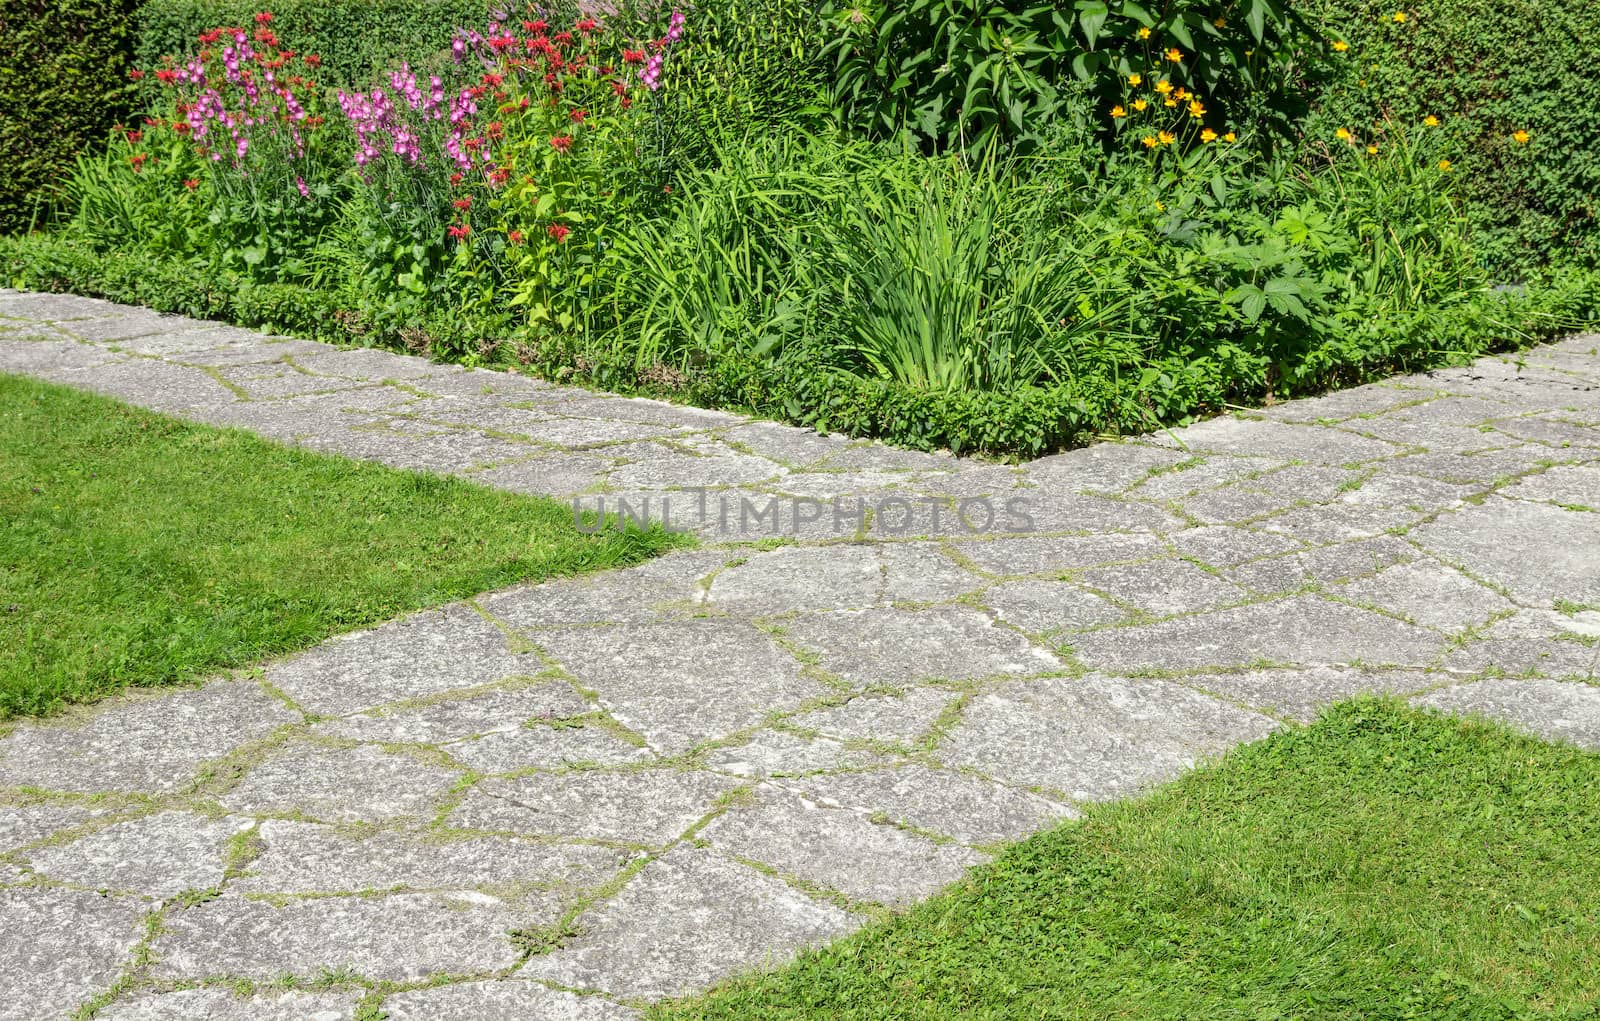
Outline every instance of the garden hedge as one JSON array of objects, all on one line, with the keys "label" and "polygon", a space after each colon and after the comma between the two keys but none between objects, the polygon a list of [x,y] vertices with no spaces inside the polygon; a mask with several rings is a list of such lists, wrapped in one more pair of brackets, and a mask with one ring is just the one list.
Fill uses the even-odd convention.
[{"label": "garden hedge", "polygon": [[249,24],[257,12],[270,11],[273,29],[284,39],[293,39],[298,51],[320,55],[324,77],[332,84],[363,83],[389,66],[395,53],[443,53],[459,26],[482,26],[488,7],[484,0],[148,0],[138,11],[139,34],[136,55],[140,67],[154,67],[162,57],[191,50],[198,34],[214,27]]},{"label": "garden hedge", "polygon": [[134,42],[134,0],[0,0],[0,147],[0,233],[28,228],[49,188],[62,182],[77,153],[102,143],[113,125],[127,115],[132,93],[127,73]]},{"label": "garden hedge", "polygon": [[[1347,73],[1323,97],[1324,115],[1358,130],[1386,115],[1412,125],[1431,113],[1457,134],[1461,151],[1455,167],[1487,261],[1507,279],[1520,279],[1524,266],[1563,261],[1600,266],[1600,92],[1594,87],[1595,54],[1600,48],[1600,10],[1593,0],[1298,0],[1301,9],[1330,39],[1349,43]],[[1513,138],[1520,129],[1530,133],[1526,144]]]}]

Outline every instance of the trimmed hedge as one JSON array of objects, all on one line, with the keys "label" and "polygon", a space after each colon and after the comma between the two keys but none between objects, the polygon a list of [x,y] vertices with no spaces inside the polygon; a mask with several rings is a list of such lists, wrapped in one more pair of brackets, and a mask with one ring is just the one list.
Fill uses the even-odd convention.
[{"label": "trimmed hedge", "polygon": [[127,73],[133,48],[135,0],[0,0],[0,147],[0,233],[28,228],[48,191],[65,180],[77,153],[102,144],[113,126],[127,115],[132,92]]},{"label": "trimmed hedge", "polygon": [[298,51],[320,55],[325,79],[332,84],[363,84],[390,66],[396,53],[446,55],[457,28],[484,25],[488,8],[483,0],[148,0],[138,11],[139,37],[135,56],[141,68],[156,67],[164,56],[181,54],[193,48],[197,34],[215,27],[249,25],[257,12],[268,11],[273,15],[272,28],[283,39],[292,39]]},{"label": "trimmed hedge", "polygon": [[[1029,458],[1086,443],[1101,435],[1140,433],[1178,419],[1157,420],[1137,389],[1114,390],[1103,381],[1001,392],[923,390],[880,379],[862,379],[801,361],[716,363],[671,386],[643,381],[628,355],[608,361],[589,355],[547,358],[513,343],[498,347],[544,378],[666,398],[708,407],[748,410],[761,416],[855,436],[879,438],[906,447]],[[43,291],[66,291],[332,342],[405,346],[406,338],[375,333],[347,296],[298,285],[257,284],[135,251],[101,253],[55,236],[0,239],[0,284]],[[1540,336],[1519,338],[1523,342],[1548,338],[1600,318],[1600,272],[1569,272],[1546,282],[1537,305],[1524,319],[1546,321]],[[1506,336],[1463,338],[1453,351],[1425,344],[1426,358],[1398,363],[1388,360],[1347,367],[1343,382],[1352,385],[1401,371],[1466,362],[1488,350],[1517,343]],[[1221,410],[1175,402],[1196,415]]]},{"label": "trimmed hedge", "polygon": [[[1481,248],[1492,267],[1509,279],[1520,279],[1526,267],[1565,261],[1600,267],[1600,92],[1594,87],[1594,56],[1600,48],[1600,10],[1593,0],[1410,0],[1299,0],[1300,10],[1332,39],[1349,43],[1345,73],[1322,97],[1324,124],[1364,131],[1387,115],[1408,126],[1434,114],[1456,135],[1462,150],[1456,167],[1469,213],[1482,236]],[[1531,133],[1526,145],[1513,140],[1518,129]]]}]

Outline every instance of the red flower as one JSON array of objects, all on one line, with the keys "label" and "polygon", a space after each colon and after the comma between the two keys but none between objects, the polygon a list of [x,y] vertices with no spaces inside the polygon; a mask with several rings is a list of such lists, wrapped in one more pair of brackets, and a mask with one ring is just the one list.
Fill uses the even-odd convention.
[{"label": "red flower", "polygon": [[255,15],[254,19],[257,24],[267,24],[273,21],[273,15],[269,12],[260,12]]},{"label": "red flower", "polygon": [[176,70],[168,69],[162,69],[155,72],[157,80],[164,84],[172,84],[176,82],[178,76]]},{"label": "red flower", "polygon": [[459,225],[452,225],[447,228],[447,233],[451,238],[459,241],[467,238],[470,233],[470,226],[465,224]]},{"label": "red flower", "polygon": [[175,121],[172,125],[172,130],[179,135],[188,134],[191,130],[191,125],[184,121]]},{"label": "red flower", "polygon": [[575,37],[569,32],[564,31],[555,34],[552,38],[555,43],[559,45],[565,45],[571,43]]},{"label": "red flower", "polygon": [[598,22],[593,19],[586,18],[576,22],[575,27],[578,31],[586,35],[595,32],[599,27]]},{"label": "red flower", "polygon": [[504,78],[500,75],[495,73],[485,73],[481,80],[484,85],[489,86],[497,87],[502,84]]},{"label": "red flower", "polygon": [[134,81],[140,81],[146,76],[144,71],[137,69],[133,69],[129,71],[129,78]]},{"label": "red flower", "polygon": [[536,35],[541,35],[547,30],[548,26],[546,22],[542,20],[526,21],[522,23],[525,30]]},{"label": "red flower", "polygon": [[129,143],[136,144],[142,140],[143,132],[139,130],[132,130],[127,132],[126,136]]},{"label": "red flower", "polygon": [[611,86],[615,95],[621,96],[625,94],[627,88],[626,83],[622,80],[612,80]]},{"label": "red flower", "polygon": [[632,100],[631,96],[623,95],[620,101],[620,105],[622,109],[629,109],[632,104]]},{"label": "red flower", "polygon": [[570,228],[565,225],[557,223],[551,223],[547,229],[547,233],[559,243],[563,243],[570,232]]},{"label": "red flower", "polygon": [[221,29],[214,29],[209,31],[200,33],[197,40],[203,45],[209,45],[219,41],[223,33]]},{"label": "red flower", "polygon": [[462,182],[463,178],[463,174],[459,172],[451,174],[449,181],[452,186],[459,186]]},{"label": "red flower", "polygon": [[470,195],[456,200],[453,203],[454,208],[465,211],[470,209],[472,205],[472,199]]},{"label": "red flower", "polygon": [[510,33],[505,35],[490,37],[487,41],[492,49],[498,52],[502,52],[516,44],[516,40]]},{"label": "red flower", "polygon": [[511,244],[515,245],[519,245],[524,241],[523,234],[518,230],[511,230],[507,236]]},{"label": "red flower", "polygon": [[149,158],[147,154],[140,153],[130,157],[130,162],[135,172],[140,172],[145,161]]},{"label": "red flower", "polygon": [[308,66],[314,68],[319,67],[321,62],[320,57],[318,54],[313,53],[305,56],[303,59]]},{"label": "red flower", "polygon": [[561,135],[550,138],[550,145],[559,152],[565,154],[570,150],[572,143],[571,136]]},{"label": "red flower", "polygon": [[199,186],[199,180],[191,178],[186,180],[183,182],[185,189],[194,190]]},{"label": "red flower", "polygon": [[644,62],[646,55],[643,50],[633,50],[623,49],[623,62],[626,64],[640,64]]},{"label": "red flower", "polygon": [[569,115],[572,122],[579,124],[583,124],[587,114],[586,110],[580,109],[573,109]]}]

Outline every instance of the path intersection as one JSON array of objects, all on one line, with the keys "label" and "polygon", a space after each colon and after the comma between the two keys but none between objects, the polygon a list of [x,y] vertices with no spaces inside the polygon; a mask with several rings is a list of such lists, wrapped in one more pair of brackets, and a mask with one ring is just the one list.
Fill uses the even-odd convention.
[{"label": "path intersection", "polygon": [[515,588],[390,622],[200,687],[143,692],[0,731],[0,1018],[166,1018],[339,1019],[376,1005],[390,1019],[630,1018],[640,1006],[773,963],[927,897],[1010,843],[1100,801],[1128,796],[1358,692],[1393,693],[1442,710],[1485,714],[1549,739],[1600,746],[1600,338],[1587,336],[1500,358],[1008,466],[898,450],[723,413],[610,396],[380,351],[338,349],[71,296],[0,291],[0,368],[299,446],[670,521],[702,542],[629,569]]}]

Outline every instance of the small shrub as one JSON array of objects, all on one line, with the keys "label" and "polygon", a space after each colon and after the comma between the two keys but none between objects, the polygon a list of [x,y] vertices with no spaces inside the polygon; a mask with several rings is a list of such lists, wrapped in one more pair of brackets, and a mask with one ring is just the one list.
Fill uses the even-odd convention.
[{"label": "small shrub", "polygon": [[0,183],[0,231],[22,230],[39,221],[77,155],[101,147],[114,125],[127,116],[132,95],[127,74],[134,39],[133,0],[0,0],[0,156],[5,178]]}]

